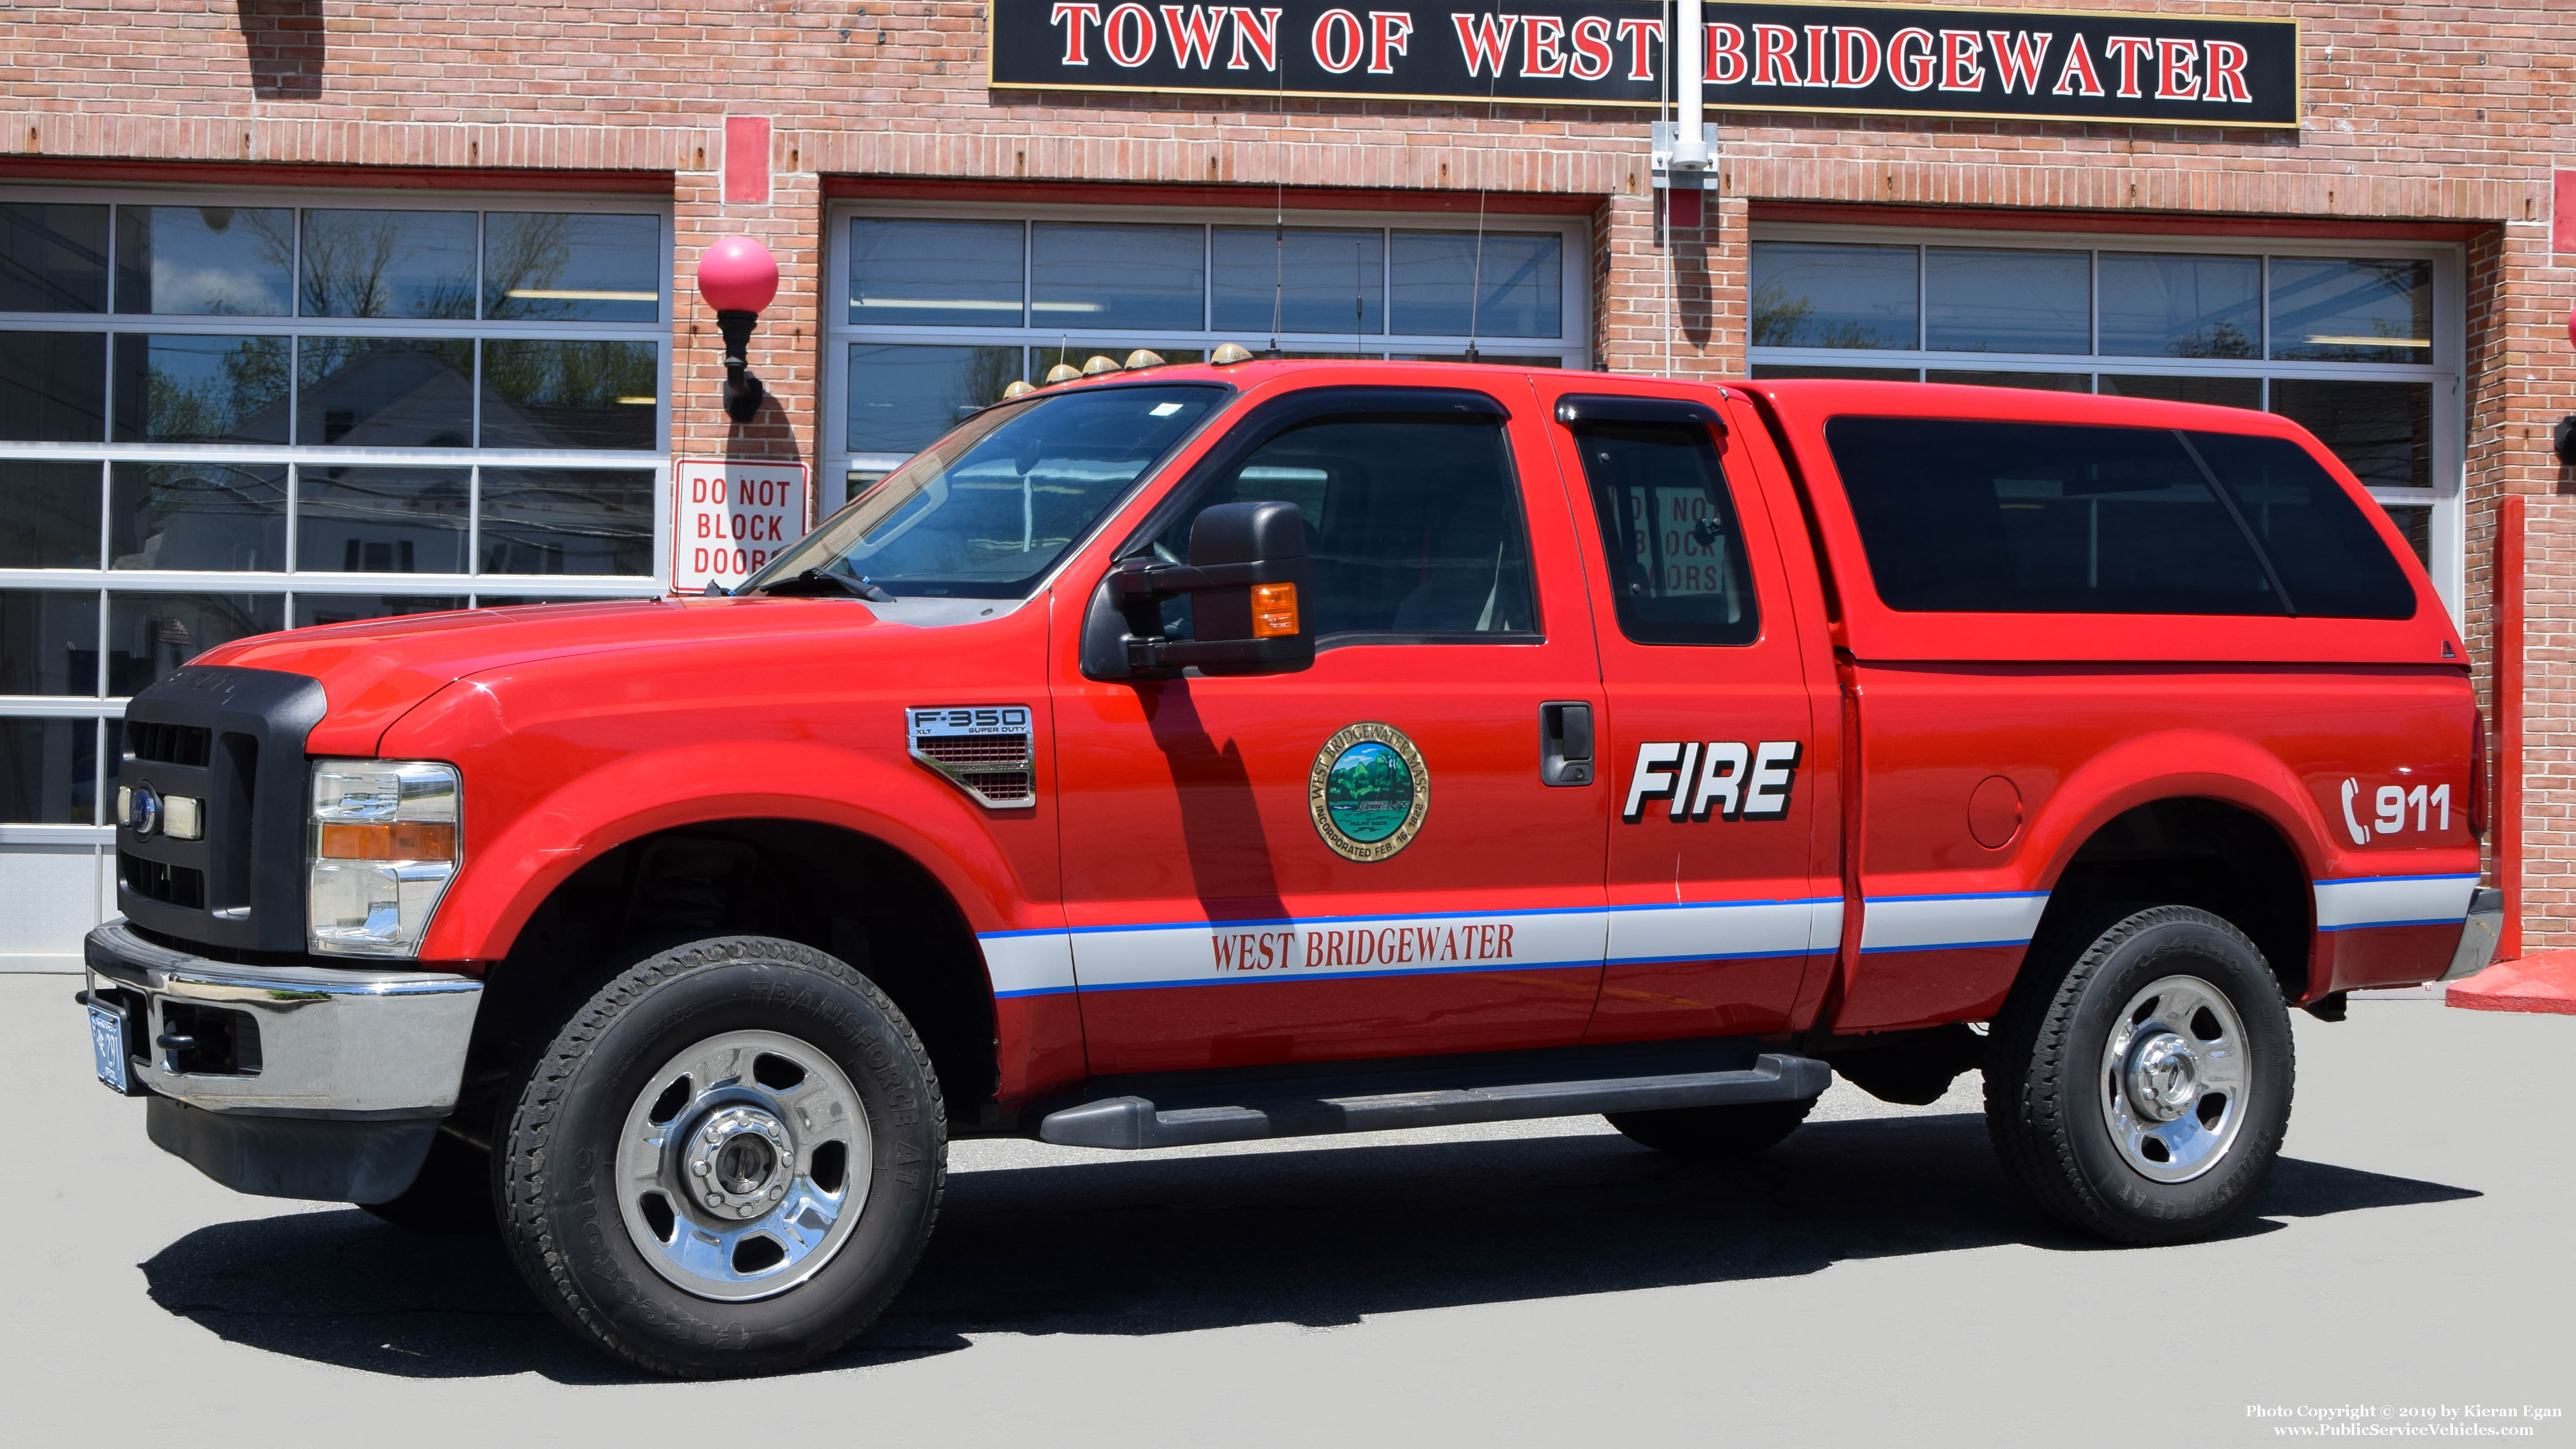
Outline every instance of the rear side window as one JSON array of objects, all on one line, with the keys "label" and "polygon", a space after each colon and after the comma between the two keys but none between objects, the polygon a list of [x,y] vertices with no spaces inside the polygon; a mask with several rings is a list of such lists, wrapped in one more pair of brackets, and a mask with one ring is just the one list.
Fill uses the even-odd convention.
[{"label": "rear side window", "polygon": [[1609,562],[1617,623],[1627,639],[1646,644],[1745,645],[1758,638],[1759,621],[1742,534],[1709,427],[1692,422],[1587,422],[1577,429],[1576,438]]},{"label": "rear side window", "polygon": [[2286,440],[2136,428],[1909,418],[1836,418],[1826,428],[1881,599],[1897,611],[2407,617],[2414,611],[2414,592],[2365,518],[2311,457]]},{"label": "rear side window", "polygon": [[2197,432],[2187,435],[2236,502],[2276,572],[2295,613],[2306,616],[2393,619],[2411,618],[2418,607],[2415,591],[2388,546],[2349,495],[2306,450],[2287,439]]}]

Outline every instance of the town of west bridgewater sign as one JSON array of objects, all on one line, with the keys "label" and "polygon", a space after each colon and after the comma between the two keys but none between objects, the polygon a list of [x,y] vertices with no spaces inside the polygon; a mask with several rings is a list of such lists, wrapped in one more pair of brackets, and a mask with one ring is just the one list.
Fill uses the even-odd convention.
[{"label": "town of west bridgewater sign", "polygon": [[[1705,104],[1721,109],[2130,122],[2191,126],[2296,127],[2300,120],[2298,24],[2192,15],[1713,1],[1705,6]],[[1144,0],[990,0],[988,73],[994,89],[1173,92],[1652,107],[1666,101],[1666,6],[1651,0],[1538,1],[1525,10],[1368,8],[1316,0],[1230,5],[1148,3]]]}]

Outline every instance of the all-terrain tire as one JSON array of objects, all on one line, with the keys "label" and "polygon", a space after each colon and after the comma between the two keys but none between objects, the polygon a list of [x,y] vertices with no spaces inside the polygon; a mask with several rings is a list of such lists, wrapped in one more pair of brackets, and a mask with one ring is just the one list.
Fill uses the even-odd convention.
[{"label": "all-terrain tire", "polygon": [[[497,1151],[504,1240],[539,1299],[578,1334],[642,1369],[682,1377],[722,1377],[784,1370],[832,1352],[873,1322],[909,1276],[929,1238],[945,1188],[945,1106],[927,1054],[904,1014],[866,976],[821,951],[780,939],[734,936],[697,941],[656,953],[607,979],[518,1073]],[[706,1045],[750,1038],[790,1043],[811,1071],[854,1100],[835,1119],[862,1123],[865,1147],[841,1167],[855,1222],[819,1239],[838,1246],[770,1296],[720,1298],[684,1289],[647,1255],[617,1165],[648,1099],[641,1094]],[[688,1152],[699,1124],[726,1129],[711,1108],[672,1127],[677,1152]],[[690,1181],[678,1174],[663,1201],[662,1224]],[[792,1130],[797,1108],[779,1108],[767,1121]],[[758,1065],[744,1065],[733,1086],[750,1087]],[[690,1225],[684,1217],[669,1235],[683,1249]],[[703,1094],[727,1083],[697,1081],[688,1090]],[[792,1140],[783,1153],[787,1172],[798,1160]]]},{"label": "all-terrain tire", "polygon": [[[2280,984],[2257,947],[2230,922],[2200,909],[2167,905],[2134,910],[2038,946],[1991,1034],[1984,1081],[1988,1132],[2008,1179],[2043,1212],[2073,1227],[2123,1245],[2165,1244],[2209,1237],[2249,1207],[2267,1178],[2287,1129],[2295,1077],[2290,1023]],[[2168,1056],[2159,1078],[2140,1074],[2158,1033],[2189,1060],[2176,1068]],[[2169,1124],[2138,1105],[2149,1082],[2163,1082],[2175,1095]],[[2213,1109],[2220,1074],[2233,1074],[2227,1095]],[[2164,1023],[2170,1002],[2180,1002],[2181,1022]]]},{"label": "all-terrain tire", "polygon": [[1778,1144],[1798,1128],[1813,1109],[1816,1098],[1798,1100],[1604,1114],[1607,1121],[1629,1139],[1646,1147],[1679,1156],[1704,1159],[1740,1158],[1757,1154]]}]

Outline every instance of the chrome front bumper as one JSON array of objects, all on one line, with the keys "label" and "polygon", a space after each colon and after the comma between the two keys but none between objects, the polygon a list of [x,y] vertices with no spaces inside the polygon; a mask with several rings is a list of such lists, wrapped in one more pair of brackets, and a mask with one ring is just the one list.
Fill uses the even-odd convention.
[{"label": "chrome front bumper", "polygon": [[[94,929],[84,942],[91,989],[126,1003],[139,1028],[128,1039],[130,1077],[151,1094],[213,1113],[273,1117],[387,1121],[443,1118],[457,1100],[483,983],[469,976],[414,970],[235,965],[166,948],[145,940],[121,920]],[[216,1071],[165,1044],[227,1014],[247,1019],[253,1046]]]},{"label": "chrome front bumper", "polygon": [[2474,891],[2462,934],[2451,962],[2438,981],[2445,982],[2457,981],[2483,970],[2490,964],[2498,944],[2504,912],[2503,891],[2495,888],[2479,888]]}]

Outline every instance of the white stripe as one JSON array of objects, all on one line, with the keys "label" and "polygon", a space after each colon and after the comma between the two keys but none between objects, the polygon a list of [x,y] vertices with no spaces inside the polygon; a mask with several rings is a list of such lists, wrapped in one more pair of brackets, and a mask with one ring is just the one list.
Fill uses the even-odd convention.
[{"label": "white stripe", "polygon": [[1598,911],[1349,918],[1323,920],[1089,930],[1076,934],[1073,953],[1083,989],[1380,974],[1592,965],[1602,960],[1606,913]]},{"label": "white stripe", "polygon": [[2479,877],[2462,875],[2314,881],[2317,925],[2320,930],[2372,925],[2436,921],[2448,923],[2465,921]]},{"label": "white stripe", "polygon": [[1925,949],[2001,943],[2024,944],[2033,936],[2048,900],[2044,892],[1961,896],[1870,898],[1866,906],[1861,947],[1864,951]]},{"label": "white stripe", "polygon": [[1042,932],[979,937],[996,995],[1068,990],[1076,985],[1070,936],[1061,932]]},{"label": "white stripe", "polygon": [[[1622,908],[1611,916],[1607,951],[1611,961],[1646,961],[1763,955],[1794,955],[1817,949],[1830,949],[1839,932],[1840,902],[1763,902]],[[1831,917],[1819,929],[1819,916],[1828,913]]]}]

